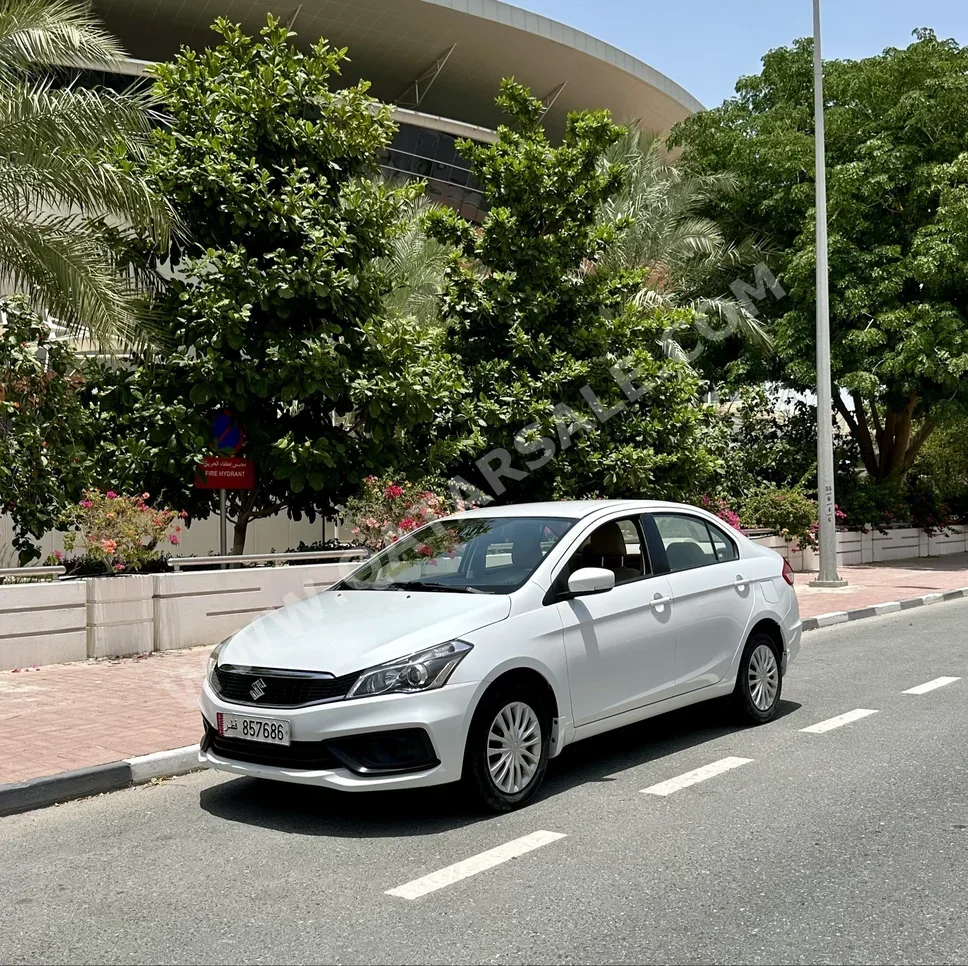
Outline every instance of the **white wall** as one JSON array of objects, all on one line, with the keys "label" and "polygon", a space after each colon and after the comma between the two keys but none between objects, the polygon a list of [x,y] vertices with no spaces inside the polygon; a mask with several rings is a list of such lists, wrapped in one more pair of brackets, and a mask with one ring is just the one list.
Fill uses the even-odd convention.
[{"label": "white wall", "polygon": [[250,623],[262,614],[315,595],[349,572],[356,564],[331,563],[276,567],[257,567],[220,571],[186,571],[178,573],[154,575],[154,651],[215,644]]},{"label": "white wall", "polygon": [[87,657],[87,589],[84,582],[70,582],[0,586],[0,670],[82,660]]},{"label": "white wall", "polygon": [[349,562],[144,575],[131,575],[38,583],[0,585],[0,670],[214,644],[250,623],[261,615],[315,596],[359,564],[358,559]]},{"label": "white wall", "polygon": [[[837,566],[853,566],[880,562],[899,561],[968,551],[968,526],[958,525],[945,533],[930,537],[922,530],[915,528],[896,528],[882,532],[873,529],[865,533],[854,531],[837,532]],[[756,542],[776,550],[789,561],[795,572],[818,570],[818,554],[810,548],[800,551],[795,543],[790,543],[775,535],[752,537]]]}]

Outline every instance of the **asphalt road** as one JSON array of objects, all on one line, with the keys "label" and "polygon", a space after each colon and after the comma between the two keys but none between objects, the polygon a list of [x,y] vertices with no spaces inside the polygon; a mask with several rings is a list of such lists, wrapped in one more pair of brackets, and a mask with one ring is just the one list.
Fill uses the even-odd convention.
[{"label": "asphalt road", "polygon": [[[679,712],[577,745],[552,764],[543,796],[524,811],[498,818],[469,814],[450,791],[343,797],[310,789],[200,774],[0,820],[0,963],[520,963],[957,963],[968,959],[968,601],[956,601],[812,632],[784,685],[782,716],[761,729],[735,728],[717,705]],[[818,734],[800,730],[858,709],[875,712]],[[722,772],[692,785],[669,781],[726,758]],[[495,849],[496,856],[425,882],[423,877]],[[944,676],[962,678],[919,694],[901,692]]]}]

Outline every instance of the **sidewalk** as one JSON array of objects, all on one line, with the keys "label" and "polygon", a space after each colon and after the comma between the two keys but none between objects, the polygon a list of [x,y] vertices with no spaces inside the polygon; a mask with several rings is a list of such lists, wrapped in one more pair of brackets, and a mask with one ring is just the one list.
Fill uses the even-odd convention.
[{"label": "sidewalk", "polygon": [[[190,745],[199,740],[201,727],[196,698],[206,670],[209,647],[156,653],[142,658],[48,666],[30,670],[0,672],[0,785]],[[813,575],[798,573],[796,587],[803,618],[968,587],[968,553],[943,557],[843,568],[839,573],[849,581],[847,589],[819,590],[806,586]]]},{"label": "sidewalk", "polygon": [[968,554],[959,553],[940,557],[932,557],[838,568],[838,576],[848,581],[848,586],[840,589],[820,589],[808,587],[809,581],[817,577],[816,573],[797,573],[795,587],[800,605],[801,617],[806,618],[832,612],[866,607],[885,602],[897,601],[933,593],[940,593],[968,586]]}]

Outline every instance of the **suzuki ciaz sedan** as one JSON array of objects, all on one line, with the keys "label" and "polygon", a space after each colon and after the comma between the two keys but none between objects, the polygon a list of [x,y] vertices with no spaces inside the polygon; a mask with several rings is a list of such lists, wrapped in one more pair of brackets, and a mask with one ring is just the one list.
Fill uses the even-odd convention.
[{"label": "suzuki ciaz sedan", "polygon": [[779,554],[757,545],[700,508],[670,503],[635,501],[580,501],[509,506],[468,511],[415,531],[316,596],[264,616],[214,648],[200,701],[205,730],[199,760],[227,773],[355,791],[413,788],[462,781],[490,810],[505,811],[525,805],[541,784],[549,760],[575,741],[701,701],[730,695],[737,710],[751,723],[766,723],[776,714],[785,670],[800,647],[801,628],[792,572]]}]

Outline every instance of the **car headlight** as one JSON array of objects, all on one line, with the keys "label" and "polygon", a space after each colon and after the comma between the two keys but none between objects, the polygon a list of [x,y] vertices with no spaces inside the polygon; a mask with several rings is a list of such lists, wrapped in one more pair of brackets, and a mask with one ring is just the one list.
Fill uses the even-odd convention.
[{"label": "car headlight", "polygon": [[214,647],[209,656],[206,675],[206,679],[211,683],[216,666],[219,654],[224,647],[231,639],[230,637],[224,640]]},{"label": "car headlight", "polygon": [[460,640],[453,640],[363,672],[346,694],[346,698],[356,698],[391,693],[417,693],[441,687],[449,678],[456,667],[471,649],[473,645]]}]

